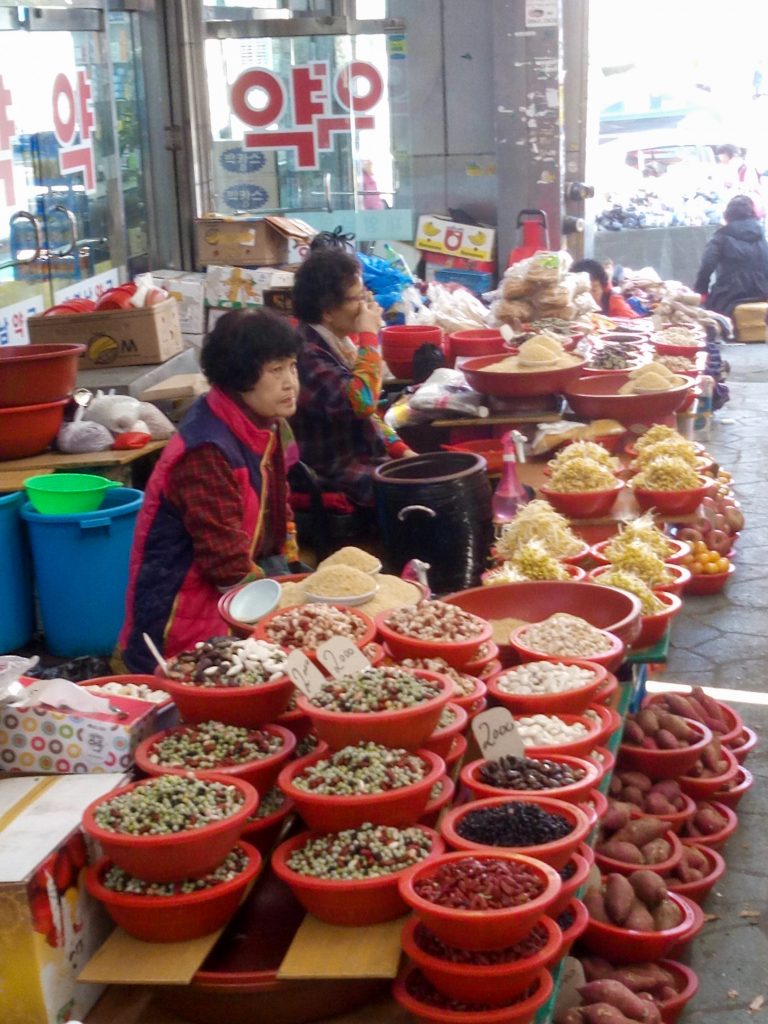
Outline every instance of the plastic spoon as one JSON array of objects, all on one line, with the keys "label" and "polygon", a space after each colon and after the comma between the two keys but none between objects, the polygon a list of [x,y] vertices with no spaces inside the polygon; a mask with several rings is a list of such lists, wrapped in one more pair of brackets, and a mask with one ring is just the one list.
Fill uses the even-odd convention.
[{"label": "plastic spoon", "polygon": [[168,675],[168,665],[152,639],[145,631],[142,635],[146,644],[164,675]]}]

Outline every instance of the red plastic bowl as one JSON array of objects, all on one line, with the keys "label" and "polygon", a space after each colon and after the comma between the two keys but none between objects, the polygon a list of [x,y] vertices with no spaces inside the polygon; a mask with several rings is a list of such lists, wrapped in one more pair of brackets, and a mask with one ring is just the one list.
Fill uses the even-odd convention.
[{"label": "red plastic bowl", "polygon": [[613,697],[618,689],[618,679],[612,673],[608,673],[607,678],[594,694],[591,702],[596,705],[612,706]]},{"label": "red plastic bowl", "polygon": [[71,299],[62,303],[50,307],[41,314],[44,316],[67,315],[93,311],[96,307],[96,303],[93,300],[81,298],[82,299]]},{"label": "red plastic bowl", "polygon": [[[514,714],[558,713],[563,712],[578,714],[583,712],[609,675],[605,667],[585,660],[575,660],[568,663],[593,673],[593,677],[591,681],[580,687],[560,692],[531,694],[523,693],[511,693],[501,688],[500,683],[507,677],[519,671],[518,667],[507,668],[489,677],[487,684],[490,693],[496,702],[507,708]],[[552,664],[565,664],[553,659]]]},{"label": "red plastic bowl", "polygon": [[619,746],[619,767],[623,770],[634,770],[644,773],[653,779],[671,779],[678,778],[689,768],[693,766],[704,748],[712,741],[712,732],[701,723],[686,718],[689,727],[699,734],[700,738],[688,746],[669,750],[649,749],[625,743]]},{"label": "red plastic bowl", "polygon": [[447,346],[452,362],[458,357],[477,357],[486,355],[507,354],[503,337],[497,329],[469,329],[453,332],[447,336]]},{"label": "red plastic bowl", "polygon": [[618,481],[611,487],[603,490],[578,492],[561,492],[544,485],[540,485],[538,490],[555,509],[563,515],[571,519],[578,519],[601,518],[607,516],[612,509],[625,485],[623,481]]},{"label": "red plastic bowl", "polygon": [[[293,852],[315,837],[318,833],[302,832],[280,844],[274,851],[272,857],[272,869],[281,881],[288,885],[306,910],[320,920],[330,924],[350,927],[367,926],[395,919],[405,914],[408,908],[400,892],[399,880],[414,868],[405,869],[381,877],[358,880],[327,880],[299,874],[289,867],[287,862]],[[438,834],[431,829],[416,825],[432,839],[432,850],[418,866],[432,862],[442,854],[444,846]]]},{"label": "red plastic bowl", "polygon": [[680,1016],[687,1003],[695,996],[699,986],[698,976],[690,967],[677,961],[668,959],[661,959],[658,964],[673,975],[675,980],[676,995],[665,1000],[655,1000],[662,1018],[663,1024],[675,1024]]},{"label": "red plastic bowl", "polygon": [[722,848],[738,826],[738,817],[735,811],[723,804],[711,800],[707,801],[715,810],[727,819],[727,824],[720,830],[710,835],[700,835],[688,834],[688,827],[684,827],[681,837],[683,843],[687,845],[696,845],[707,846],[718,851]]},{"label": "red plastic bowl", "polygon": [[539,1009],[551,996],[553,985],[552,977],[547,970],[542,970],[537,974],[527,997],[497,1008],[484,1009],[485,1004],[478,1004],[481,1009],[458,1011],[442,1008],[416,998],[409,988],[411,980],[420,977],[417,967],[409,967],[393,984],[392,993],[396,1001],[418,1022],[425,1024],[530,1024],[534,1020]]},{"label": "red plastic bowl", "polygon": [[[501,949],[522,939],[556,899],[562,886],[562,879],[554,868],[533,857],[507,850],[486,848],[469,853],[462,851],[445,853],[427,863],[422,863],[408,870],[399,881],[401,896],[427,928],[446,944],[472,950]],[[544,886],[543,891],[534,899],[522,905],[499,909],[467,910],[442,906],[421,897],[415,890],[414,886],[418,879],[432,875],[444,863],[467,860],[504,860],[525,865],[540,879]]]},{"label": "red plastic bowl", "polygon": [[284,727],[274,724],[266,724],[260,728],[268,734],[280,737],[282,744],[279,750],[266,757],[235,766],[218,768],[210,770],[198,770],[186,767],[174,767],[158,765],[152,761],[152,752],[156,745],[169,735],[189,733],[190,727],[185,725],[177,726],[152,735],[139,744],[134,754],[136,763],[143,772],[151,776],[171,775],[207,777],[211,772],[216,776],[237,777],[249,783],[261,793],[265,793],[275,782],[282,766],[292,754],[297,743],[295,735]]},{"label": "red plastic bowl", "polygon": [[596,716],[602,725],[596,742],[600,747],[610,742],[612,736],[622,727],[623,721],[621,716],[615,709],[603,704],[595,704],[589,706],[585,713],[589,712],[588,718],[592,715]]},{"label": "red plastic bowl", "polygon": [[274,681],[254,686],[238,687],[203,687],[185,684],[165,677],[159,667],[156,671],[156,685],[171,695],[183,720],[195,724],[215,719],[228,724],[254,728],[276,719],[285,709],[294,691],[294,685],[286,675]]},{"label": "red plastic bowl", "polygon": [[452,700],[442,710],[450,709],[453,713],[453,720],[443,728],[436,728],[424,743],[424,749],[432,752],[442,758],[449,754],[455,738],[465,730],[469,720],[469,715],[467,711]]},{"label": "red plastic bowl", "polygon": [[[689,544],[671,537],[665,538],[673,550],[670,553],[663,561],[673,564],[679,564],[685,556],[690,553],[691,549]],[[590,546],[590,557],[600,566],[606,566],[611,564],[609,560],[604,554],[605,550],[611,543],[614,538],[610,538]]]},{"label": "red plastic bowl", "polygon": [[726,864],[724,859],[718,851],[708,846],[696,843],[687,845],[695,846],[707,859],[709,868],[706,875],[700,879],[686,883],[674,877],[664,879],[669,891],[676,892],[697,903],[701,903],[725,872]]},{"label": "red plastic bowl", "polygon": [[279,837],[288,818],[295,810],[293,802],[286,797],[282,805],[275,811],[262,817],[256,817],[247,823],[242,832],[241,839],[253,845],[264,857],[268,856]]},{"label": "red plastic bowl", "polygon": [[656,596],[665,604],[665,609],[653,614],[641,615],[641,632],[633,646],[633,650],[640,650],[651,647],[658,643],[666,633],[672,621],[679,613],[682,607],[682,602],[680,597],[668,591],[659,591]]},{"label": "red plastic bowl", "polygon": [[721,592],[724,588],[735,570],[735,565],[733,561],[725,572],[709,574],[691,574],[690,578],[684,586],[683,590],[686,595],[693,596],[700,596],[709,595]]},{"label": "red plastic bowl", "polygon": [[397,632],[389,627],[385,622],[391,614],[391,609],[376,615],[375,624],[379,634],[394,657],[398,659],[411,658],[430,658],[439,657],[456,669],[464,670],[467,664],[475,659],[483,643],[491,640],[492,630],[490,624],[486,622],[483,629],[474,636],[463,641],[428,640],[420,639]]},{"label": "red plastic bowl", "polygon": [[468,964],[439,957],[426,951],[420,943],[425,927],[414,917],[409,918],[404,925],[401,937],[403,951],[438,991],[459,1002],[497,1005],[508,1004],[521,996],[530,988],[539,972],[559,958],[563,935],[551,916],[543,915],[536,924],[546,931],[546,942],[535,954],[503,963],[485,964]]},{"label": "red plastic bowl", "polygon": [[443,331],[441,327],[432,325],[396,325],[382,328],[381,337],[382,346],[406,348],[413,352],[423,344],[429,343],[441,348],[443,341]]},{"label": "red plastic bowl", "polygon": [[35,344],[31,345],[14,345],[0,349],[0,407],[24,406],[30,403],[50,403],[67,397],[75,386],[78,360],[85,349],[85,345],[73,344]]},{"label": "red plastic bowl", "polygon": [[236,843],[248,818],[255,813],[258,803],[258,794],[250,784],[240,779],[211,773],[205,778],[219,781],[238,790],[243,798],[240,809],[227,818],[181,832],[157,835],[133,835],[107,830],[96,824],[94,813],[98,806],[139,787],[153,786],[158,779],[153,778],[130,784],[97,798],[83,811],[82,826],[84,832],[99,843],[107,857],[128,873],[149,881],[164,882],[175,881],[203,874],[218,866]]},{"label": "red plastic bowl", "polygon": [[739,764],[736,776],[727,788],[717,790],[712,796],[713,800],[723,804],[732,809],[736,808],[742,798],[752,786],[754,782],[754,778],[751,772]]},{"label": "red plastic bowl", "polygon": [[491,640],[483,644],[477,656],[471,661],[466,663],[463,670],[466,674],[485,678],[484,670],[488,668],[486,667],[498,658],[499,647]]},{"label": "red plastic bowl", "polygon": [[[376,627],[372,618],[356,608],[337,605],[324,605],[328,608],[335,608],[354,618],[362,621],[365,630],[362,635],[354,638],[350,637],[358,648],[363,648],[375,639]],[[264,616],[257,624],[251,635],[256,639],[262,640],[272,643],[276,642],[268,635],[273,621],[280,616],[284,616],[291,608],[278,608]],[[315,652],[305,647],[301,647],[306,655],[314,658]],[[281,643],[284,648],[288,650],[294,649],[285,644]]]},{"label": "red plastic bowl", "polygon": [[695,801],[713,799],[715,793],[726,786],[735,779],[738,773],[739,765],[732,751],[725,746],[721,746],[720,753],[727,762],[727,768],[717,775],[709,776],[701,776],[681,775],[677,777],[682,790]]},{"label": "red plastic bowl", "polygon": [[246,843],[237,844],[249,855],[246,869],[232,879],[207,889],[171,896],[154,896],[115,892],[102,885],[102,879],[112,863],[104,857],[86,870],[85,883],[90,894],[104,905],[111,918],[131,936],[147,942],[183,942],[213,933],[223,927],[236,911],[249,885],[261,870],[262,858],[258,850]]},{"label": "red plastic bowl", "polygon": [[739,764],[743,764],[746,760],[748,756],[757,744],[758,740],[757,733],[746,725],[735,740],[729,742],[728,747],[733,753]]},{"label": "red plastic bowl", "polygon": [[418,820],[426,809],[432,788],[444,774],[445,768],[442,758],[426,750],[419,750],[418,755],[424,764],[424,777],[416,783],[386,792],[345,796],[325,794],[306,791],[294,785],[294,779],[308,767],[323,759],[327,754],[315,754],[298,764],[289,764],[280,771],[278,785],[293,802],[309,829],[318,832],[334,832],[357,827],[367,823],[405,827]]},{"label": "red plastic bowl", "polygon": [[[588,659],[571,658],[561,654],[551,654],[537,649],[529,644],[526,640],[526,635],[531,625],[527,624],[518,627],[512,631],[510,638],[510,645],[517,653],[522,662],[538,660],[555,661],[570,664],[576,661],[588,660],[594,664],[600,665],[609,671],[614,671],[619,667],[624,659],[626,648],[624,642],[617,636],[606,630],[602,630],[603,634],[610,640],[610,647],[606,650],[595,654],[591,654]],[[588,595],[584,600],[587,607],[589,603]]]},{"label": "red plastic bowl", "polygon": [[594,760],[601,768],[604,776],[612,774],[616,761],[615,754],[606,747],[600,746],[594,746],[588,753],[584,755],[586,759]]},{"label": "red plastic bowl", "polygon": [[625,425],[662,421],[675,412],[684,404],[694,384],[694,378],[686,377],[683,385],[661,392],[626,395],[618,395],[619,388],[629,380],[629,372],[619,372],[612,374],[582,376],[565,387],[565,396],[573,412],[580,418],[593,419],[612,418]]},{"label": "red plastic bowl", "polygon": [[669,583],[664,583],[652,588],[657,595],[663,592],[674,594],[679,597],[685,592],[688,584],[692,577],[690,570],[685,566],[681,564],[666,562],[666,571],[672,578]]},{"label": "red plastic bowl", "polygon": [[426,670],[404,670],[418,678],[437,684],[442,691],[437,696],[413,706],[397,710],[378,712],[337,712],[318,707],[302,694],[297,695],[296,702],[299,710],[310,717],[316,734],[333,749],[339,749],[351,743],[365,740],[393,747],[403,747],[410,750],[420,749],[434,731],[444,707],[451,699],[454,685],[449,677]]},{"label": "red plastic bowl", "polygon": [[699,487],[670,491],[652,490],[636,486],[632,481],[629,485],[639,507],[643,511],[654,509],[657,513],[667,516],[687,515],[695,512],[704,498],[713,494],[717,485],[715,481],[698,473],[701,483]]},{"label": "red plastic bowl", "polygon": [[[582,723],[587,729],[587,735],[567,742],[548,746],[525,746],[525,756],[533,758],[545,758],[553,754],[566,754],[570,756],[586,758],[591,750],[600,744],[600,737],[604,731],[604,723],[602,719],[598,721],[592,718],[563,712],[555,716],[568,725],[572,725],[576,722]],[[522,716],[513,716],[519,718]]]},{"label": "red plastic bowl", "polygon": [[487,683],[477,677],[472,676],[467,673],[463,673],[465,679],[473,681],[475,685],[471,693],[466,694],[455,691],[451,699],[451,703],[459,706],[469,713],[471,713],[477,702],[486,697],[487,691]]},{"label": "red plastic bowl", "polygon": [[[156,675],[134,674],[100,676],[81,681],[77,685],[85,688],[100,687],[106,684],[115,682],[122,685],[132,684],[139,685],[144,685],[156,691],[165,692],[159,685]],[[153,703],[155,708],[165,708],[170,706],[172,700],[168,694],[166,701]],[[141,698],[128,698],[132,700]],[[96,694],[102,697],[103,694]]]},{"label": "red plastic bowl", "polygon": [[485,762],[482,758],[472,761],[463,767],[460,774],[461,781],[475,800],[511,795],[522,798],[534,795],[546,795],[565,802],[580,803],[600,782],[603,776],[603,769],[594,762],[583,758],[557,753],[548,754],[547,760],[584,770],[585,774],[579,781],[563,786],[543,791],[506,789],[492,786],[482,781],[480,777],[480,769]]},{"label": "red plastic bowl", "polygon": [[286,728],[294,734],[298,743],[308,735],[312,730],[312,720],[295,706],[293,709],[282,712],[276,719],[276,723]]},{"label": "red plastic bowl", "polygon": [[465,736],[461,735],[455,738],[451,749],[449,753],[445,758],[446,772],[453,777],[455,768],[464,758],[468,746],[468,742]]},{"label": "red plastic bowl", "polygon": [[486,368],[507,357],[496,354],[469,359],[462,363],[461,368],[470,387],[481,394],[502,397],[524,397],[546,395],[565,390],[571,381],[575,380],[581,373],[586,361],[582,359],[571,365],[559,368],[520,372],[491,372]]},{"label": "red plastic bowl", "polygon": [[46,450],[52,443],[62,423],[65,408],[70,401],[67,397],[55,401],[4,408],[0,408],[0,459],[5,460],[34,456]]},{"label": "red plastic bowl", "polygon": [[[593,823],[589,816],[580,806],[537,793],[523,796],[502,795],[470,802],[454,808],[443,817],[440,826],[440,833],[450,848],[471,853],[491,853],[497,850],[522,854],[535,858],[559,870],[588,835]],[[532,804],[551,814],[558,814],[571,824],[571,830],[566,836],[551,842],[521,847],[498,846],[479,843],[463,838],[457,830],[460,820],[469,813],[486,808],[505,806],[513,804]]]},{"label": "red plastic bowl", "polygon": [[443,450],[474,453],[483,457],[487,465],[487,473],[492,474],[501,474],[503,466],[503,447],[501,438],[469,440],[441,446]]},{"label": "red plastic bowl", "polygon": [[[608,799],[605,794],[598,789],[593,789],[585,798],[580,801],[578,805],[587,815],[590,821],[591,830],[587,838],[587,843],[593,843],[599,823],[604,816],[608,809]],[[594,854],[592,854],[592,863],[594,860]],[[587,845],[584,843],[581,848]]]},{"label": "red plastic bowl", "polygon": [[642,962],[656,962],[665,956],[667,952],[679,944],[687,941],[697,926],[698,918],[694,910],[695,905],[679,894],[671,892],[668,898],[678,905],[682,913],[682,921],[673,928],[657,931],[641,931],[628,929],[590,918],[581,939],[582,944],[592,953],[609,960],[614,964],[624,965]]},{"label": "red plastic bowl", "polygon": [[[713,736],[726,746],[730,746],[732,742],[744,728],[742,717],[728,704],[721,701],[717,701],[720,710],[727,723],[728,727],[725,732],[717,732],[713,729]],[[653,707],[660,705],[669,711],[665,704],[666,692],[659,692],[645,696],[642,707]],[[684,697],[690,696],[693,688],[689,687],[684,691],[676,690],[675,692]]]},{"label": "red plastic bowl", "polygon": [[555,918],[566,910],[570,902],[575,898],[578,891],[586,882],[594,861],[594,856],[590,847],[583,843],[577,850],[573,852],[561,869],[561,872],[570,867],[574,869],[569,878],[563,880],[562,887],[559,895],[550,908],[549,915]]},{"label": "red plastic bowl", "polygon": [[639,868],[652,871],[662,876],[667,874],[674,869],[681,859],[683,854],[683,844],[673,830],[669,829],[662,837],[671,845],[672,851],[669,857],[664,861],[654,864],[639,865],[635,863],[624,862],[602,854],[596,849],[595,854],[595,864],[600,870],[602,874],[618,873],[627,877]]},{"label": "red plastic bowl", "polygon": [[567,927],[561,927],[563,942],[561,948],[561,959],[569,955],[574,942],[581,937],[586,928],[589,921],[589,915],[586,907],[580,899],[572,899],[558,916],[559,918],[566,914],[572,915],[573,919]]},{"label": "red plastic bowl", "polygon": [[431,828],[436,828],[441,812],[450,805],[454,797],[456,788],[455,784],[448,774],[444,774],[434,786],[440,785],[440,792],[435,796],[430,798],[424,812],[419,819],[419,823]]},{"label": "red plastic bowl", "polygon": [[655,818],[664,822],[668,825],[669,829],[676,834],[679,834],[686,821],[690,819],[695,811],[696,805],[694,800],[683,792],[683,807],[679,810],[673,813],[663,814],[657,813],[653,814],[640,811],[633,813],[632,817],[644,817]]},{"label": "red plastic bowl", "polygon": [[651,343],[659,355],[677,355],[684,356],[688,358],[694,358],[698,353],[706,350],[706,344],[688,346],[676,344],[652,338]]}]

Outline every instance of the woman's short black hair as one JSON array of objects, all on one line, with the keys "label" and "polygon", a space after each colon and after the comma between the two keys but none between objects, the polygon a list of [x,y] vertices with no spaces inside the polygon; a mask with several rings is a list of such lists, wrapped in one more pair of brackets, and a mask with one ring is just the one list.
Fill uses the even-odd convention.
[{"label": "woman's short black hair", "polygon": [[609,285],[608,275],[605,268],[599,261],[592,259],[583,259],[573,263],[570,269],[572,273],[586,272],[592,281],[598,281],[604,289]]},{"label": "woman's short black hair", "polygon": [[361,267],[357,259],[349,254],[336,249],[322,249],[311,253],[296,272],[293,293],[293,302],[294,312],[298,319],[310,324],[321,323],[323,313],[343,304],[348,290],[361,275]]},{"label": "woman's short black hair", "polygon": [[302,345],[300,336],[283,316],[267,311],[233,310],[220,318],[205,340],[200,357],[200,365],[209,383],[230,392],[243,392],[251,390],[259,380],[264,364],[271,361],[297,357]]},{"label": "woman's short black hair", "polygon": [[756,217],[755,207],[751,198],[745,195],[736,195],[728,203],[723,214],[725,222],[729,224],[734,221],[750,219]]},{"label": "woman's short black hair", "polygon": [[717,147],[716,148],[715,152],[717,156],[726,155],[732,159],[738,156],[740,156],[742,151],[736,146],[731,144],[725,144]]}]

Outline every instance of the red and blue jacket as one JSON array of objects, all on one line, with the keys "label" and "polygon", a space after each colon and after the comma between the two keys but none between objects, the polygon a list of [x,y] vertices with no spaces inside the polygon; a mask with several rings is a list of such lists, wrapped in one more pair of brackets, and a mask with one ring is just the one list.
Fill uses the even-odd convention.
[{"label": "red and blue jacket", "polygon": [[[230,465],[242,492],[242,531],[252,539],[250,555],[252,561],[258,552],[267,503],[273,516],[280,517],[284,527],[286,502],[285,459],[279,423],[268,429],[255,424],[231,398],[214,386],[208,394],[197,399],[164,452],[146,488],[145,499],[137,523],[131,557],[125,619],[118,642],[125,663],[133,673],[151,672],[156,665],[141,636],[145,631],[168,658],[210,636],[227,634],[230,628],[217,612],[221,590],[202,575],[194,560],[193,539],[184,526],[180,512],[168,498],[166,491],[170,473],[184,455],[202,445],[215,445]],[[267,494],[270,480],[275,494]]]}]

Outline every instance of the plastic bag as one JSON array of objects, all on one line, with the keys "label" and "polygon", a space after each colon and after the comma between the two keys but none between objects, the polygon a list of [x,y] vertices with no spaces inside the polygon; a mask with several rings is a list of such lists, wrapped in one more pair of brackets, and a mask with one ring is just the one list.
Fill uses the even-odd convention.
[{"label": "plastic bag", "polygon": [[379,257],[358,253],[357,256],[362,268],[365,287],[372,292],[376,300],[385,312],[400,302],[404,291],[412,285],[412,279],[404,273],[402,269],[391,265]]},{"label": "plastic bag", "polygon": [[482,396],[469,387],[462,371],[442,368],[433,372],[430,376],[409,399],[409,404],[412,410],[436,414],[448,411],[467,416],[484,417],[489,414],[487,407],[482,405]]},{"label": "plastic bag", "polygon": [[462,288],[451,290],[436,282],[431,282],[428,287],[428,298],[435,323],[443,328],[446,334],[461,330],[483,328],[487,326],[490,320],[490,312],[482,302],[470,292]]}]

